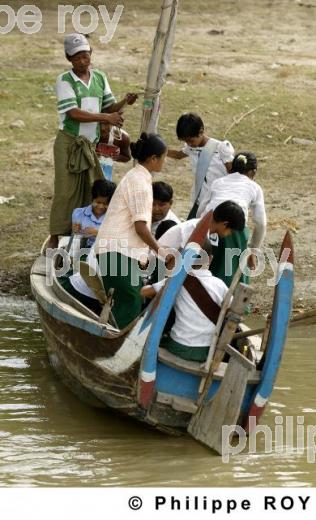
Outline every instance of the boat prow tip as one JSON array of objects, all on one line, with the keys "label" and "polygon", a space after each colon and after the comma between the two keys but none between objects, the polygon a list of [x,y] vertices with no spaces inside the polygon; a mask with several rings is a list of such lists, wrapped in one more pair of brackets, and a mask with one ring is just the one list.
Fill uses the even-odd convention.
[{"label": "boat prow tip", "polygon": [[292,235],[289,229],[288,229],[285,234],[280,251],[280,256],[279,260],[281,260],[282,256],[284,250],[287,249],[289,252],[287,259],[287,263],[292,263],[290,264],[294,265],[294,251],[293,240]]}]

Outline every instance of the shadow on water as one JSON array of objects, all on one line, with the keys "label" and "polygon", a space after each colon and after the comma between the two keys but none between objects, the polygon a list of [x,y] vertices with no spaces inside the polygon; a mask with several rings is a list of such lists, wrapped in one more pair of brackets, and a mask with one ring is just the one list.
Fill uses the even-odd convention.
[{"label": "shadow on water", "polygon": [[[245,453],[233,456],[226,465],[221,458],[187,437],[169,437],[113,413],[91,408],[80,402],[58,379],[49,365],[35,305],[31,301],[0,298],[0,486],[7,486],[230,486],[308,486],[316,484],[316,465],[307,462],[307,448],[301,456],[293,451],[287,454],[265,453],[263,438],[258,438],[257,454]],[[304,329],[294,329],[290,335],[276,387],[262,423],[274,427],[274,418],[279,414],[293,416],[295,426],[297,416],[303,416],[306,426],[316,424],[316,391],[314,379],[314,360],[313,347],[315,342],[316,328],[311,327]]]}]

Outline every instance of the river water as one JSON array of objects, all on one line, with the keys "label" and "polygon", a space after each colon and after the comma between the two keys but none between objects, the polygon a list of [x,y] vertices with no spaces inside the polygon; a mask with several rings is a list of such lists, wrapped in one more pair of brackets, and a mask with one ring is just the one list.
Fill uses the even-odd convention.
[{"label": "river water", "polygon": [[261,423],[274,427],[276,416],[292,416],[296,432],[297,416],[304,417],[304,450],[297,450],[296,438],[292,443],[287,439],[288,453],[265,453],[263,436],[259,436],[256,454],[244,453],[232,456],[228,463],[188,437],[172,438],[156,432],[112,413],[92,409],[81,403],[61,382],[50,367],[47,359],[44,340],[35,305],[28,301],[0,298],[0,486],[286,486],[316,486],[316,464],[308,461],[314,459],[313,438],[307,443],[307,432],[312,433],[312,425],[316,423],[315,343],[316,327],[296,328],[291,331],[275,389]]}]

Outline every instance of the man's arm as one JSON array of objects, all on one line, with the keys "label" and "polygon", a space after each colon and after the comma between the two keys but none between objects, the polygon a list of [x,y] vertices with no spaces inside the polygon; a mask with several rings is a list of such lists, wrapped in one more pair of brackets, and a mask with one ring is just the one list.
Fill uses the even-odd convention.
[{"label": "man's arm", "polygon": [[264,197],[262,189],[258,184],[256,200],[249,206],[252,211],[252,215],[254,223],[255,224],[249,247],[256,248],[260,248],[265,237],[266,232],[267,220],[265,208]]},{"label": "man's arm", "polygon": [[133,93],[129,93],[120,101],[112,104],[105,108],[105,112],[109,113],[118,112],[126,105],[133,105],[136,101],[138,99],[138,95]]},{"label": "man's arm", "polygon": [[167,156],[173,159],[177,159],[178,160],[188,157],[184,152],[176,150],[168,149]]},{"label": "man's arm", "polygon": [[102,113],[91,113],[78,108],[73,108],[66,112],[69,117],[76,121],[84,123],[99,122],[104,122],[109,123],[113,125],[122,125],[124,121],[120,113],[114,112],[110,114]]}]

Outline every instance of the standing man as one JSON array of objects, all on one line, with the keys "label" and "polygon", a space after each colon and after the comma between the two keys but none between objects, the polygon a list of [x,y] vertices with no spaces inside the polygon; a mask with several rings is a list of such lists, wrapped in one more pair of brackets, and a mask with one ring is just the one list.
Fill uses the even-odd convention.
[{"label": "standing man", "polygon": [[64,46],[66,58],[72,65],[72,69],[58,77],[56,87],[60,124],[54,147],[55,178],[54,187],[54,194],[50,217],[50,239],[46,248],[56,248],[58,244],[58,235],[71,234],[71,217],[73,209],[88,205],[90,201],[91,186],[95,180],[103,176],[95,151],[95,145],[98,141],[100,136],[100,123],[105,122],[115,126],[122,126],[123,120],[120,110],[126,103],[132,105],[136,100],[138,95],[128,94],[120,102],[116,102],[111,90],[105,74],[99,70],[90,68],[92,50],[86,37],[80,34],[75,33],[65,36]]}]

